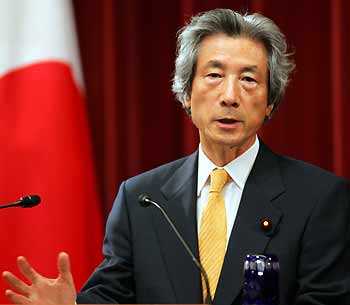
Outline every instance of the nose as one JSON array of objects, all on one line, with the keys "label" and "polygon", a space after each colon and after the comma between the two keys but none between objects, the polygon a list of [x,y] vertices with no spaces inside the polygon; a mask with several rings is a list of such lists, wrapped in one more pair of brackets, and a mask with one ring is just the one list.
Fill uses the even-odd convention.
[{"label": "nose", "polygon": [[238,108],[239,106],[240,93],[238,92],[240,91],[238,82],[237,80],[228,78],[229,79],[226,79],[223,85],[222,99],[221,103],[225,106],[233,106],[234,108]]}]

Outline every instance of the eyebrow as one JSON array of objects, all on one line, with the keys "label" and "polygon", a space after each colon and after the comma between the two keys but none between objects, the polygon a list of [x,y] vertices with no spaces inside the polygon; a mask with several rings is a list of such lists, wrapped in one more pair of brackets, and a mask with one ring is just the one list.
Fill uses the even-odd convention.
[{"label": "eyebrow", "polygon": [[241,67],[241,72],[258,72],[258,67],[256,65],[252,65],[250,66],[246,66],[242,68]]}]

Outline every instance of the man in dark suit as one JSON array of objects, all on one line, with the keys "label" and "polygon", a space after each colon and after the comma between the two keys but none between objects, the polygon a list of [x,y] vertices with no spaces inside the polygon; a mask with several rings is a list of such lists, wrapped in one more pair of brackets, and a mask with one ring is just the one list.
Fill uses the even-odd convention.
[{"label": "man in dark suit", "polygon": [[[241,304],[243,277],[242,271],[245,255],[249,253],[269,253],[277,255],[280,263],[280,304],[346,304],[347,285],[345,281],[348,264],[346,256],[346,232],[348,217],[348,205],[345,181],[317,167],[273,153],[257,136],[257,132],[277,108],[283,96],[293,64],[288,58],[284,36],[272,21],[260,15],[243,16],[230,10],[219,9],[196,16],[180,33],[173,90],[199,130],[200,144],[198,151],[188,157],[172,162],[128,180],[122,184],[107,223],[105,240],[103,250],[105,259],[92,275],[77,297],[77,303],[202,303],[208,293],[201,281],[201,274],[158,209],[141,207],[138,200],[140,194],[147,194],[165,209],[195,255],[202,263],[208,274],[211,294],[215,304]],[[9,299],[17,303],[37,303],[50,301],[65,304],[74,303],[76,297],[67,254],[59,254],[60,277],[51,281],[36,273],[24,258],[19,258],[19,265],[23,274],[33,283],[31,287],[7,271],[3,276],[18,293],[7,291]],[[220,184],[219,190],[214,190],[214,184]],[[267,219],[268,227],[261,225]]]}]

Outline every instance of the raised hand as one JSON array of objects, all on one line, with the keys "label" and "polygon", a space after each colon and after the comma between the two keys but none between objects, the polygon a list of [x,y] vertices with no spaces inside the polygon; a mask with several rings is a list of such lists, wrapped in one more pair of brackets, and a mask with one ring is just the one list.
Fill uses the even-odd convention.
[{"label": "raised hand", "polygon": [[3,277],[16,292],[9,289],[5,291],[7,298],[12,302],[18,304],[75,304],[76,298],[76,292],[72,275],[70,271],[70,266],[68,254],[61,252],[58,257],[58,268],[59,274],[57,278],[55,279],[46,278],[35,271],[24,257],[18,257],[17,262],[18,262],[18,266],[22,274],[30,281],[31,285],[25,283],[10,272],[6,271],[3,272]]}]

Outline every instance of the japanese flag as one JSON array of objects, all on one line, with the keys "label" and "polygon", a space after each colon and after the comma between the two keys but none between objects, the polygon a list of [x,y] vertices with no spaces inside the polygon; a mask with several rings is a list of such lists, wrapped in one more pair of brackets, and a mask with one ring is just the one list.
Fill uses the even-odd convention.
[{"label": "japanese flag", "polygon": [[[36,193],[42,197],[42,203],[33,209],[11,208],[0,210],[0,271],[7,270],[17,273],[16,257],[20,255],[27,257],[32,266],[45,276],[57,277],[57,254],[61,251],[66,251],[70,256],[73,275],[78,290],[99,262],[102,236],[102,224],[96,182],[91,143],[84,97],[83,83],[72,6],[69,0],[0,0],[0,204],[15,201],[22,196]],[[7,286],[1,278],[0,283],[0,303],[8,302],[2,293]]]}]

